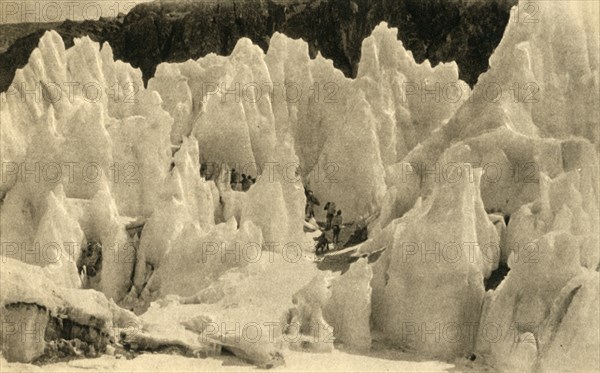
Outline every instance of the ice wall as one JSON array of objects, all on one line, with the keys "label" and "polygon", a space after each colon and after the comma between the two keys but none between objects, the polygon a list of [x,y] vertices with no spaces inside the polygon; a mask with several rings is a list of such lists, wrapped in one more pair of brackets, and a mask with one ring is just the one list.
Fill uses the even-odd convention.
[{"label": "ice wall", "polygon": [[[363,245],[359,251],[365,253],[385,247],[385,252],[373,268],[374,275],[371,285],[373,289],[373,304],[371,316],[373,328],[383,334],[388,342],[408,350],[445,358],[465,354],[472,348],[473,340],[468,329],[478,322],[484,291],[483,281],[499,263],[498,237],[495,229],[485,213],[478,192],[478,177],[476,173],[474,182],[470,183],[467,179],[453,184],[438,184],[432,195],[401,218],[392,222],[377,236]],[[430,335],[425,334],[429,331],[435,331]]]},{"label": "ice wall", "polygon": [[[589,37],[589,30],[597,30],[598,11],[583,2],[536,3],[538,22],[524,23],[519,19],[512,19],[502,41],[492,56],[490,70],[481,76],[470,97],[449,121],[411,150],[401,162],[387,168],[394,174],[386,178],[388,189],[378,221],[373,225],[375,236],[360,248],[364,253],[387,249],[373,268],[373,301],[372,316],[375,327],[404,347],[433,354],[452,354],[473,350],[477,358],[505,371],[540,369],[550,371],[597,366],[598,336],[583,331],[582,318],[599,313],[591,295],[597,285],[599,243],[598,200],[598,41]],[[437,266],[422,258],[407,269],[406,264],[428,247],[430,259],[443,254],[444,243],[496,242],[483,208],[497,210],[510,220],[498,245],[498,256],[482,250],[482,258],[495,258],[510,268],[507,278],[495,289],[483,294],[482,281],[497,264],[480,266],[478,279],[472,278],[473,287],[463,286],[460,296],[452,296],[456,284],[440,294],[422,298],[433,280],[432,290],[457,280],[444,277],[444,273],[461,274],[470,266],[445,270],[454,260],[441,260]],[[465,200],[455,195],[444,198],[452,204],[430,214],[438,220],[426,221],[442,190],[452,190],[446,185],[465,182],[471,173],[455,174],[458,166],[482,167],[482,176],[476,187],[464,185],[460,190],[475,198],[477,206],[471,216],[453,228],[443,228],[452,220],[463,219],[465,211],[454,211]],[[579,331],[590,348],[577,349],[578,342],[564,342],[564,336]],[[444,335],[444,328],[455,324],[463,327],[477,325],[477,331],[462,329],[460,334]],[[487,238],[474,240],[473,236],[456,237],[468,227]],[[409,250],[403,245],[407,242],[425,245]],[[473,295],[473,303],[456,305]],[[417,275],[422,267],[428,268],[422,278]],[[421,323],[409,324],[409,314]],[[442,245],[438,251],[431,246],[436,242]],[[588,356],[585,363],[577,363],[584,355]],[[486,98],[494,89],[499,95]],[[417,288],[418,294],[403,296]],[[563,317],[571,321],[562,325]],[[551,357],[548,350],[559,355]],[[429,338],[434,334],[440,341]],[[427,305],[434,298],[435,304]]]},{"label": "ice wall", "polygon": [[[179,64],[163,64],[158,67],[156,77],[150,80],[148,88],[157,90],[166,103],[165,109],[180,120],[173,128],[171,138],[175,141],[191,132],[199,140],[201,162],[225,162],[232,168],[236,165],[249,173],[271,179],[273,173],[285,182],[305,181],[323,201],[334,200],[350,219],[375,210],[380,206],[385,190],[385,167],[398,161],[431,131],[445,123],[468,96],[469,88],[458,79],[458,70],[455,64],[440,65],[432,69],[428,62],[418,65],[397,39],[397,31],[382,23],[364,43],[359,77],[355,80],[348,79],[328,61],[319,56],[310,60],[306,43],[275,32],[266,54],[247,39],[240,39],[230,56],[222,57],[213,55]],[[413,88],[408,96],[404,92],[406,88],[452,84],[461,90],[460,99],[453,102],[441,102],[434,111]]]},{"label": "ice wall", "polygon": [[[535,10],[532,17],[522,14],[513,15],[513,22],[509,22],[503,38],[490,59],[490,70],[481,76],[478,82],[479,90],[485,90],[495,83],[503,96],[496,104],[505,113],[504,124],[523,134],[559,138],[567,138],[572,135],[584,137],[598,146],[598,124],[600,118],[598,108],[599,99],[598,38],[594,36],[598,33],[598,8],[590,3],[583,1],[572,2],[566,1],[553,2],[537,1],[532,3]],[[520,9],[524,8],[523,2]]]},{"label": "ice wall", "polygon": [[[66,276],[65,285],[81,286],[75,265],[82,247],[90,242],[100,242],[106,250],[101,275],[89,285],[120,301],[135,286],[135,292],[153,291],[161,273],[178,265],[163,259],[171,250],[187,252],[182,243],[189,244],[191,232],[196,232],[199,244],[211,242],[221,245],[223,238],[231,233],[243,243],[262,245],[262,235],[281,246],[289,242],[306,244],[302,229],[304,198],[301,183],[286,180],[282,175],[273,173],[258,182],[249,194],[252,198],[247,204],[244,194],[230,191],[228,182],[209,183],[199,175],[200,161],[252,163],[264,162],[298,163],[289,141],[275,141],[274,120],[269,102],[250,103],[222,103],[238,114],[221,125],[228,126],[236,123],[246,129],[248,154],[236,159],[224,156],[244,153],[220,137],[221,131],[207,119],[222,112],[220,99],[211,97],[198,121],[193,121],[194,131],[182,129],[183,122],[192,112],[191,91],[179,90],[164,92],[165,102],[155,90],[142,88],[139,71],[113,59],[109,45],[100,48],[88,38],[79,39],[68,51],[57,34],[49,32],[43,38],[28,65],[17,73],[15,89],[2,95],[3,131],[7,129],[7,136],[2,136],[3,180],[2,230],[5,254],[46,267],[50,259],[39,256],[28,256],[26,250],[55,243],[62,252],[66,243],[72,243],[74,248],[69,257],[62,255],[60,263],[68,268],[60,271],[57,277]],[[264,53],[250,43],[242,41],[230,64],[210,73],[219,76],[235,75],[245,83],[268,73],[264,61],[256,67],[255,60],[264,60]],[[126,236],[125,225],[134,219],[147,222],[139,247]],[[216,220],[232,211],[239,211],[230,224],[215,227]],[[102,89],[91,96],[73,88],[86,84]],[[171,86],[158,79],[149,86],[168,90]],[[115,91],[117,82],[126,82],[131,92]],[[176,135],[177,153],[172,157],[171,134]],[[256,77],[246,72],[250,67],[257,70]],[[208,287],[210,280],[208,276],[206,281],[197,283]],[[223,157],[217,156],[216,150],[225,152]],[[131,101],[122,95],[132,93]],[[173,116],[179,121],[175,128]],[[202,122],[211,124],[204,129]]]}]

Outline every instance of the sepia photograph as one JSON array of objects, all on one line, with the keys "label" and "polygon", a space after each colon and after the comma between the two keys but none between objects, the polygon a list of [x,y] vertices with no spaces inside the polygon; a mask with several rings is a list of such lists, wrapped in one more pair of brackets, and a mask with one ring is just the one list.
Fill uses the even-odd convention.
[{"label": "sepia photograph", "polygon": [[600,0],[0,0],[0,372],[110,372],[401,372],[600,373]]}]

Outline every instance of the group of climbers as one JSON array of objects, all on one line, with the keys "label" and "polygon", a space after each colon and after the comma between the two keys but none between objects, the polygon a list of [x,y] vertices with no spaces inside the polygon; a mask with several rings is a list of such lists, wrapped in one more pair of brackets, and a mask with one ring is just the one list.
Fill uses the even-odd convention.
[{"label": "group of climbers", "polygon": [[253,184],[256,183],[256,178],[253,178],[249,175],[241,174],[234,169],[232,169],[231,172],[230,182],[232,190],[237,191],[248,191]]},{"label": "group of climbers", "polygon": [[[329,242],[326,232],[332,230],[333,235],[332,237],[332,241],[336,246],[339,242],[339,236],[342,229],[343,219],[341,210],[336,210],[336,206],[335,202],[327,202],[323,209],[326,211],[326,224],[322,234],[321,234],[317,240],[316,249],[317,254],[325,252],[327,250]],[[311,190],[305,186],[305,195],[306,199],[305,214],[306,221],[310,221],[315,215],[314,206],[320,206],[320,202]]]},{"label": "group of climbers", "polygon": [[[256,183],[256,178],[251,176],[252,175],[241,174],[235,169],[231,169],[230,175],[229,182],[233,191],[248,191],[252,185]],[[211,180],[216,177],[220,174],[219,169],[214,167],[209,168],[206,163],[200,163],[200,175],[207,180]]]},{"label": "group of climbers", "polygon": [[[339,242],[339,238],[342,228],[343,222],[342,211],[336,209],[336,202],[327,202],[324,207],[326,214],[326,220],[325,227],[322,234],[317,240],[316,251],[317,254],[326,251],[330,242],[326,235],[327,231],[332,230],[332,237],[331,242],[337,245]],[[253,184],[256,183],[257,179],[245,174],[241,174],[235,169],[231,169],[229,181],[233,191],[248,191]],[[307,186],[304,186],[306,199],[305,212],[305,218],[307,222],[315,218],[314,206],[320,206],[319,200]],[[207,179],[214,175],[214,172],[209,174],[207,165],[201,162],[200,169],[200,174]]]},{"label": "group of climbers", "polygon": [[[339,236],[342,228],[343,220],[342,215],[342,211],[340,210],[335,211],[335,203],[331,202],[328,202],[325,207],[325,210],[327,210],[327,221],[326,226],[323,232],[319,237],[317,241],[316,250],[316,254],[323,253],[327,250],[329,242],[326,232],[331,229],[333,234],[332,238],[332,242],[337,246],[339,242]],[[333,208],[330,207],[333,205]]]}]

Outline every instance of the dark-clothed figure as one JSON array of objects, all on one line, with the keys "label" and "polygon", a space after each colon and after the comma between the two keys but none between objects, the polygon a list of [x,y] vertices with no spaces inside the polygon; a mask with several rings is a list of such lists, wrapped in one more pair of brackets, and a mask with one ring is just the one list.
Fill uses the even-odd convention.
[{"label": "dark-clothed figure", "polygon": [[200,175],[206,179],[207,177],[207,164],[203,162],[200,166]]},{"label": "dark-clothed figure", "polygon": [[323,253],[327,250],[328,243],[329,243],[325,233],[323,232],[319,237],[317,241],[316,248],[316,254]]},{"label": "dark-clothed figure", "polygon": [[314,210],[314,206],[317,205],[317,206],[320,204],[318,200],[314,195],[312,191],[308,190],[306,196],[307,194],[307,200],[305,210],[306,219],[309,220],[315,216]]},{"label": "dark-clothed figure", "polygon": [[251,179],[244,174],[242,174],[242,191],[247,191],[249,190],[252,183]]},{"label": "dark-clothed figure", "polygon": [[336,212],[336,206],[334,202],[328,202],[325,207],[326,212],[327,210],[326,221],[326,226],[325,230],[327,230],[331,229],[332,225],[332,220]]},{"label": "dark-clothed figure", "polygon": [[242,191],[241,176],[235,169],[232,169],[231,176],[231,184],[232,190],[237,191]]},{"label": "dark-clothed figure", "polygon": [[339,235],[341,231],[342,221],[343,223],[342,216],[342,211],[338,210],[336,216],[332,219],[333,233],[333,242],[337,245],[339,239]]},{"label": "dark-clothed figure", "polygon": [[232,169],[231,171],[230,182],[232,189],[235,190],[235,184],[237,181],[237,179],[238,175],[235,169]]}]

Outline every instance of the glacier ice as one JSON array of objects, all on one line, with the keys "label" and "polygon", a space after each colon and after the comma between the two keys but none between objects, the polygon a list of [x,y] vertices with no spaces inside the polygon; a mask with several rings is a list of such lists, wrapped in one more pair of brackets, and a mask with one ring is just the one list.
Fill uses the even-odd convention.
[{"label": "glacier ice", "polygon": [[[103,331],[135,321],[144,332],[127,334],[124,339],[144,350],[176,345],[200,355],[228,351],[262,367],[279,366],[290,351],[329,352],[341,345],[362,354],[384,343],[412,353],[451,361],[472,354],[495,369],[557,371],[598,368],[598,276],[600,248],[598,129],[599,110],[598,9],[584,1],[534,2],[539,9],[539,23],[509,22],[502,41],[490,59],[490,68],[472,89],[458,79],[457,64],[417,64],[397,38],[397,30],[380,23],[364,41],[357,79],[348,79],[320,54],[311,60],[306,43],[275,32],[266,53],[247,39],[240,39],[230,56],[212,55],[180,63],[161,64],[144,89],[140,71],[114,58],[111,48],[83,37],[67,50],[56,32],[45,33],[26,66],[16,72],[14,89],[0,94],[2,167],[0,214],[2,245],[2,306],[21,323],[43,323],[60,314],[85,326],[99,319]],[[370,216],[369,239],[353,251],[349,268],[342,274],[319,271],[312,261],[314,233],[304,234],[304,183],[323,201],[336,201],[347,222]],[[95,278],[80,274],[76,262],[86,244],[102,245],[102,266]],[[261,326],[261,336],[253,343],[233,337],[217,326],[236,324]],[[3,345],[3,356],[29,362],[43,354],[43,344],[11,348]],[[232,168],[257,176],[257,182],[245,194],[231,189],[228,177]],[[88,82],[99,88],[97,100],[70,92],[62,82]],[[486,290],[485,284],[501,266],[511,269],[497,287]],[[198,173],[203,163],[217,167],[209,178]],[[115,97],[114,85],[128,83],[125,96]],[[141,233],[131,235],[130,222],[142,224]],[[36,100],[31,87],[41,87]]]}]

